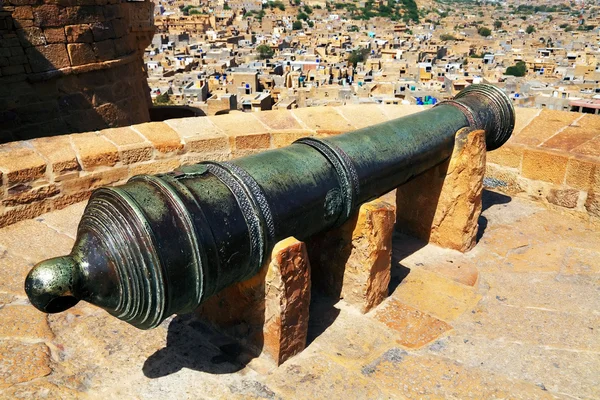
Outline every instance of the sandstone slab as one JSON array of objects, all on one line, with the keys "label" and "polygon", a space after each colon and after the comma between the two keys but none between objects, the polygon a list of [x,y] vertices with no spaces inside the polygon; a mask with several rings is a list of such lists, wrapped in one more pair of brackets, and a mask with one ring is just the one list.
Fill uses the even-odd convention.
[{"label": "sandstone slab", "polygon": [[361,312],[365,313],[375,307],[387,297],[390,278],[392,235],[395,217],[395,210],[393,205],[381,200],[376,200],[362,205],[355,217],[345,223],[340,227],[317,235],[310,239],[307,244],[315,277],[315,285],[327,294],[336,298],[342,298],[347,302],[356,306]]},{"label": "sandstone slab", "polygon": [[485,171],[485,136],[483,131],[471,131],[464,129],[456,133],[456,140],[453,153],[449,160],[427,171],[416,178],[396,189],[397,202],[397,228],[402,232],[414,235],[419,238],[443,247],[454,249],[464,252],[473,248],[476,242],[479,215],[481,211],[481,195],[483,188],[483,179]]},{"label": "sandstone slab", "polygon": [[40,377],[46,376],[52,372],[49,365],[50,361],[50,352],[47,346],[41,343],[27,344],[16,341],[0,341],[0,389],[16,384],[33,380]]},{"label": "sandstone slab", "polygon": [[197,311],[197,315],[231,336],[238,339],[256,356],[261,352],[273,360],[277,366],[302,351],[306,345],[310,302],[310,267],[304,243],[300,242],[292,237],[278,243],[273,250],[270,262],[262,268],[258,274],[246,281],[230,286],[206,301]]}]

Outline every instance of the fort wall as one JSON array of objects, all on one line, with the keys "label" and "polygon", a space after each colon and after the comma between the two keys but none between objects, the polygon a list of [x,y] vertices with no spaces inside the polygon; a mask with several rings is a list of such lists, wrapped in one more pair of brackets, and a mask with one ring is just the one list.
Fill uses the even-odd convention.
[{"label": "fort wall", "polygon": [[146,1],[129,2],[118,0],[0,0],[0,143],[75,132],[81,132],[142,123],[150,120],[148,108],[151,104],[143,60],[143,50],[151,41],[154,30],[152,19],[153,3]]}]

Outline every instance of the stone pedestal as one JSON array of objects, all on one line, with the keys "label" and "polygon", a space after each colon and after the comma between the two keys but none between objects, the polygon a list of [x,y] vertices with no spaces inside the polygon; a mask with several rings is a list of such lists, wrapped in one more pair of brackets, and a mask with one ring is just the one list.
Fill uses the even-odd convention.
[{"label": "stone pedestal", "polygon": [[442,247],[466,252],[475,246],[478,227],[478,220],[481,210],[481,197],[485,167],[486,152],[485,143],[485,132],[481,130],[474,131],[464,128],[457,132],[453,154],[447,161],[429,170],[407,183],[397,188],[397,220],[396,229]]},{"label": "stone pedestal", "polygon": [[328,295],[337,298],[343,298],[346,302],[355,306],[364,314],[378,305],[387,297],[390,278],[392,235],[395,218],[395,209],[393,205],[380,199],[362,205],[359,211],[354,217],[338,228],[319,234],[306,242],[313,271],[313,284]]},{"label": "stone pedestal", "polygon": [[278,243],[272,252],[271,259],[255,276],[246,281],[230,286],[206,301],[197,311],[197,315],[208,321],[220,331],[240,341],[243,347],[255,356],[262,353],[279,365],[305,348],[307,335],[309,313],[311,274],[305,244],[292,237]]}]

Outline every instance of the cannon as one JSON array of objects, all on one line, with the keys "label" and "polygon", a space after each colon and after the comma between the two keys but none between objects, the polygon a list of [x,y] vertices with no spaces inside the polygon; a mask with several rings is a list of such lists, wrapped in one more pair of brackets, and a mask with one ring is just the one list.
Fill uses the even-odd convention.
[{"label": "cannon", "polygon": [[231,284],[242,281],[256,274],[267,260],[274,245],[285,237],[294,236],[301,240],[322,231],[341,225],[364,203],[380,196],[449,158],[453,149],[456,132],[462,128],[485,130],[487,150],[495,150],[508,140],[514,128],[515,114],[510,99],[497,87],[486,85],[471,85],[451,100],[441,102],[431,109],[370,127],[328,138],[303,138],[284,148],[272,150],[226,162],[203,162],[163,174],[135,176],[122,186],[100,188],[93,192],[78,227],[76,242],[70,254],[40,262],[29,273],[25,282],[25,290],[32,304],[40,310],[49,313],[61,312],[84,300],[104,309],[116,317],[142,329],[154,328],[171,314],[191,312],[206,299]]}]

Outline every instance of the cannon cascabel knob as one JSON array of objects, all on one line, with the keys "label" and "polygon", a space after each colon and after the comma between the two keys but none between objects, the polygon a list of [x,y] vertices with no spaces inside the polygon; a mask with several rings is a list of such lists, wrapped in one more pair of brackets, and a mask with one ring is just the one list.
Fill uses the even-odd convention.
[{"label": "cannon cascabel knob", "polygon": [[77,263],[71,256],[64,256],[50,259],[38,263],[29,273],[25,282],[25,291],[33,305],[40,310],[49,313],[55,313],[64,311],[78,303],[79,300],[74,296],[74,286],[78,279],[78,268]]}]

